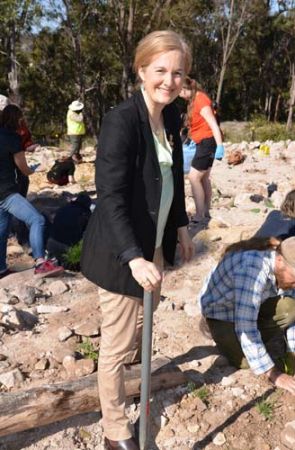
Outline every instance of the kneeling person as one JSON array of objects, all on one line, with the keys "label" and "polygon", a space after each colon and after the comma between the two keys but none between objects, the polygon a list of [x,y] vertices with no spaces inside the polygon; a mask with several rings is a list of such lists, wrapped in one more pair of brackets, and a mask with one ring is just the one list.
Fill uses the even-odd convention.
[{"label": "kneeling person", "polygon": [[295,394],[295,379],[284,373],[278,368],[268,352],[265,345],[275,334],[285,332],[289,351],[295,352],[295,237],[291,237],[281,242],[274,238],[266,239],[255,238],[230,245],[226,250],[224,256],[210,275],[202,290],[200,297],[201,309],[217,347],[228,359],[231,364],[239,368],[251,368],[256,375],[265,374],[274,385]]}]

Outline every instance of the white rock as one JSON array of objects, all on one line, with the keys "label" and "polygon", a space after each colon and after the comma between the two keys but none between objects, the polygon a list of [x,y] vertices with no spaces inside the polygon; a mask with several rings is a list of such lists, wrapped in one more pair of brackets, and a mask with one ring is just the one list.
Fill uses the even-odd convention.
[{"label": "white rock", "polygon": [[36,309],[37,309],[37,313],[42,314],[58,313],[65,312],[66,312],[70,309],[67,307],[65,307],[53,305],[38,305]]},{"label": "white rock", "polygon": [[60,295],[64,293],[69,289],[67,285],[62,281],[60,280],[58,280],[51,283],[48,288],[50,292],[53,296],[58,295]]},{"label": "white rock", "polygon": [[72,336],[73,332],[71,329],[65,326],[62,326],[58,331],[58,339],[60,342],[64,342],[65,341],[71,336]]},{"label": "white rock", "polygon": [[185,304],[184,309],[185,313],[190,317],[196,317],[200,314],[198,305],[194,304],[187,304],[189,303]]},{"label": "white rock", "polygon": [[233,377],[229,376],[230,377],[223,377],[221,381],[221,385],[224,386],[230,386],[236,383],[235,379]]},{"label": "white rock", "polygon": [[22,374],[19,369],[15,369],[8,372],[0,374],[0,384],[4,385],[7,389],[13,388],[23,382],[24,378]]},{"label": "white rock", "polygon": [[239,387],[234,387],[236,388],[232,388],[232,392],[233,396],[237,397],[241,397],[244,393],[244,390],[243,389]]},{"label": "white rock", "polygon": [[221,432],[218,433],[214,436],[216,437],[214,437],[212,442],[217,446],[221,446],[226,443],[226,439],[223,433]]}]

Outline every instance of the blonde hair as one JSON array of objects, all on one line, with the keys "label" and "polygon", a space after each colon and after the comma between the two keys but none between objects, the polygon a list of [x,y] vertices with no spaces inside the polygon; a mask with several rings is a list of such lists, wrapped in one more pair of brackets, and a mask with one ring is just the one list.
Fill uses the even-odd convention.
[{"label": "blonde hair", "polygon": [[290,190],[292,191],[288,192],[282,204],[281,205],[281,212],[285,215],[291,218],[295,218],[295,190]]},{"label": "blonde hair", "polygon": [[150,33],[140,40],[136,49],[133,67],[136,74],[138,74],[139,68],[148,66],[151,62],[154,56],[164,52],[178,50],[184,55],[184,66],[185,74],[189,73],[192,63],[191,51],[188,45],[182,36],[171,30],[158,30]]}]

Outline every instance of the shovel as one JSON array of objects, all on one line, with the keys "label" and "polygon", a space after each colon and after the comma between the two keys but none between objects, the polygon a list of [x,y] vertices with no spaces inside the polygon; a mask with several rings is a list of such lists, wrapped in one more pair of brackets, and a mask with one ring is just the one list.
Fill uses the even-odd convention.
[{"label": "shovel", "polygon": [[151,373],[151,363],[152,341],[153,311],[153,294],[144,290],[143,309],[144,307],[143,316],[142,352],[141,381],[140,410],[139,440],[140,450],[146,450],[149,432],[150,401]]}]

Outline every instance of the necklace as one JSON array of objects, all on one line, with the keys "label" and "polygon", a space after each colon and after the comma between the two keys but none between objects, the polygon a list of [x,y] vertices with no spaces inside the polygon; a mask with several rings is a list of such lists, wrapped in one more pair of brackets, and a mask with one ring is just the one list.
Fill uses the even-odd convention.
[{"label": "necklace", "polygon": [[160,119],[158,127],[157,125],[156,127],[155,123],[152,118],[150,114],[149,117],[150,123],[153,133],[158,137],[163,136],[164,130],[162,119],[161,117]]}]

